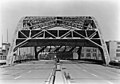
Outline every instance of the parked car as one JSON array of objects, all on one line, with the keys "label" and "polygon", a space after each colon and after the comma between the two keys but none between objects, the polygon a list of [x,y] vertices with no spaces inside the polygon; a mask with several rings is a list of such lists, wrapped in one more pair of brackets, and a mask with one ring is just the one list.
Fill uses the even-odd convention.
[{"label": "parked car", "polygon": [[112,62],[111,60],[109,64],[112,65],[116,66],[120,66],[120,61],[118,60],[112,60]]}]

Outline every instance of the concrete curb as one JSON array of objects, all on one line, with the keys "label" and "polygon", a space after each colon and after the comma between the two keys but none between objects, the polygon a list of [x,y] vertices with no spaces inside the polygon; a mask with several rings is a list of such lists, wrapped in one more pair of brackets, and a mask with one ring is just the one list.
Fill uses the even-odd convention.
[{"label": "concrete curb", "polygon": [[4,68],[14,66],[17,64],[7,65],[8,64],[0,66],[0,68]]}]

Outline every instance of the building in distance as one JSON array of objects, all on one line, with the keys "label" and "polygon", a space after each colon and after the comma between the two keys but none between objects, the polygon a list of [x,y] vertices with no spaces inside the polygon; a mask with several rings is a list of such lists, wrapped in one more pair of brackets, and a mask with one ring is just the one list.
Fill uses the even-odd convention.
[{"label": "building in distance", "polygon": [[108,41],[106,42],[108,50],[110,56],[110,60],[113,61],[120,61],[120,41]]}]

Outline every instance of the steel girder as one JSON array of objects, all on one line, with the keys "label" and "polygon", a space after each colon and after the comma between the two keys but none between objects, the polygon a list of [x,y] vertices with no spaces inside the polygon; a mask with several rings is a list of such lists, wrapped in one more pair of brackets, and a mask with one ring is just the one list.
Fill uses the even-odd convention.
[{"label": "steel girder", "polygon": [[[11,45],[10,50],[8,54],[8,64],[12,63],[11,60],[12,55],[17,49],[17,48],[21,47],[40,46],[74,46],[83,46],[98,47],[102,49],[104,54],[104,58],[107,65],[108,64],[110,60],[109,57],[107,50],[106,45],[102,37],[102,35],[100,31],[100,29],[94,17],[87,16],[83,16],[67,17],[46,17],[32,16],[28,16],[21,19],[17,28],[15,32],[15,36],[17,36],[13,38],[12,47]],[[53,29],[57,27],[62,27],[59,29]],[[61,31],[61,28],[65,28],[63,29]]]}]

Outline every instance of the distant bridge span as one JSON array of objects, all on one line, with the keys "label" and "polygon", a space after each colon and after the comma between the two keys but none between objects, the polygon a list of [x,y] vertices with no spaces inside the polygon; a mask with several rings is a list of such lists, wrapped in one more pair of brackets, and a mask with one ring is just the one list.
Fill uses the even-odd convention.
[{"label": "distant bridge span", "polygon": [[60,47],[56,48],[56,52],[62,46],[69,46],[72,48],[74,48],[79,47],[78,52],[79,56],[80,54],[82,46],[83,47],[98,47],[102,54],[102,58],[104,62],[104,63],[109,64],[110,59],[109,56],[106,45],[103,38],[102,39],[102,35],[96,21],[94,18],[95,17],[87,16],[73,16],[67,17],[59,16],[52,17],[30,16],[25,16],[27,17],[23,17],[18,24],[17,28],[16,28],[12,44],[9,50],[9,52],[7,58],[7,64],[11,64],[13,63],[12,58],[13,60],[13,55],[16,50],[21,47],[35,47],[35,51],[36,51],[37,47],[44,46],[43,49],[37,52],[35,52],[35,57],[37,59],[38,52],[41,52],[47,46],[58,46]]}]

